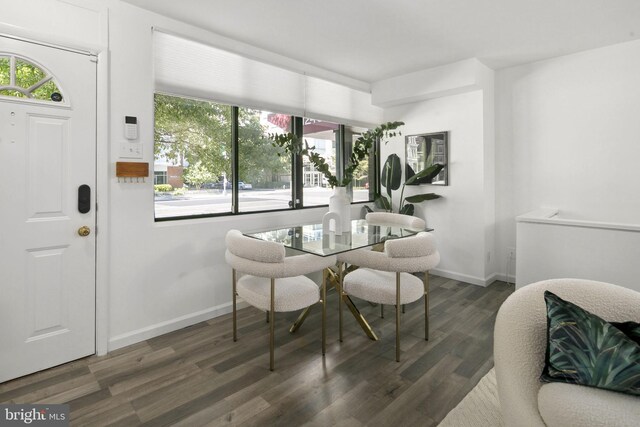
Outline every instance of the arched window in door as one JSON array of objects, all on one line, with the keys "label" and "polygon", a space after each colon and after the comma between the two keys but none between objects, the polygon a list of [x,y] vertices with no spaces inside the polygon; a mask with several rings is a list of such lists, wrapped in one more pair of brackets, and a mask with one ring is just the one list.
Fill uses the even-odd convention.
[{"label": "arched window in door", "polygon": [[64,103],[64,98],[62,92],[57,85],[53,76],[45,69],[24,58],[14,55],[0,52],[0,97],[9,97],[30,99],[60,103]]}]

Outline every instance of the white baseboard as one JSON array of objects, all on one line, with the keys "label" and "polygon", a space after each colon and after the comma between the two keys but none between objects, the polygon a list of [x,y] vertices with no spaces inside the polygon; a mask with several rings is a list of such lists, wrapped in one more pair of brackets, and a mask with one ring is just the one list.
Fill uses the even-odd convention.
[{"label": "white baseboard", "polygon": [[[232,311],[232,303],[229,302],[224,304],[202,310],[159,323],[110,338],[108,346],[108,352],[171,332],[229,313]],[[249,305],[240,299],[237,304],[238,309],[243,308]]]},{"label": "white baseboard", "polygon": [[503,273],[497,273],[493,275],[495,276],[493,280],[498,280],[506,282],[510,284],[514,284],[515,282],[515,276],[513,275],[507,275]]},{"label": "white baseboard", "polygon": [[434,269],[429,271],[435,275],[476,285],[484,287],[488,286],[496,280],[502,280],[503,275],[496,273],[494,273],[486,278],[477,277],[461,273],[438,269]]},{"label": "white baseboard", "polygon": [[[108,347],[108,351],[111,351],[171,332],[178,330],[209,319],[227,314],[232,311],[232,302],[223,304],[197,312],[192,313],[123,334],[115,336],[109,339]],[[497,280],[507,281],[504,273],[495,273],[484,279],[482,278],[440,269],[432,269],[430,273],[439,276],[485,287]],[[249,305],[240,298],[238,304],[238,309],[243,308]],[[509,282],[514,283],[515,278],[509,275]]]}]

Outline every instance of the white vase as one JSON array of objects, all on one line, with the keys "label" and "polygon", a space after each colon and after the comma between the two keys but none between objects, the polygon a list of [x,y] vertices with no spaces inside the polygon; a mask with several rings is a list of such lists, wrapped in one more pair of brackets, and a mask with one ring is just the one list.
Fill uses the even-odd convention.
[{"label": "white vase", "polygon": [[336,234],[347,233],[351,231],[351,218],[350,214],[351,208],[351,202],[347,194],[346,187],[334,187],[334,193],[329,199],[329,212],[336,213],[339,218],[341,226],[336,228]]}]

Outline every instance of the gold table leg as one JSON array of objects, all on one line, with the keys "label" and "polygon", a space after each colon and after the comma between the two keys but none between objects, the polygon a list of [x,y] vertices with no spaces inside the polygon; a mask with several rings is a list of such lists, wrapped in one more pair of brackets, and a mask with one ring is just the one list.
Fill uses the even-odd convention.
[{"label": "gold table leg", "polygon": [[363,316],[359,311],[353,302],[348,295],[343,295],[342,299],[360,326],[368,337],[374,341],[378,340],[378,338],[366,320]]},{"label": "gold table leg", "polygon": [[296,332],[299,328],[304,322],[310,311],[311,307],[311,305],[303,310],[299,316],[290,328],[289,332],[292,333]]},{"label": "gold table leg", "polygon": [[275,340],[275,321],[274,317],[275,307],[275,279],[271,278],[270,306],[269,314],[270,318],[270,370],[273,371],[274,369],[274,362]]},{"label": "gold table leg", "polygon": [[[341,321],[342,315],[342,302],[344,302],[355,319],[368,337],[373,340],[378,340],[378,338],[364,317],[360,312],[348,295],[341,294],[339,274],[329,268],[324,271],[327,275],[327,284],[336,289],[343,298],[339,298],[339,321]],[[292,333],[296,332],[304,322],[309,313],[311,307],[306,307],[301,313],[289,330]],[[340,332],[340,341],[342,341],[342,335]],[[342,270],[342,265],[338,267]]]},{"label": "gold table leg", "polygon": [[326,350],[326,292],[326,287],[328,274],[325,268],[323,272],[322,289],[322,344],[322,353],[324,357]]},{"label": "gold table leg", "polygon": [[343,277],[343,263],[339,261],[337,265],[338,267],[338,275],[336,288],[338,292],[339,299],[338,304],[339,326],[339,341],[342,342],[343,340],[343,329],[342,306],[342,298],[343,294],[342,289]]}]

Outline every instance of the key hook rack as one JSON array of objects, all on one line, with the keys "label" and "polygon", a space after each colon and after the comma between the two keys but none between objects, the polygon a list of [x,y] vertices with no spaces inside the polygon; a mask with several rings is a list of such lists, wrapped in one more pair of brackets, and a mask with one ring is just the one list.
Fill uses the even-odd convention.
[{"label": "key hook rack", "polygon": [[145,180],[149,175],[149,163],[143,162],[116,162],[116,177],[118,178],[118,182],[133,183],[135,178],[135,182],[145,182]]}]

